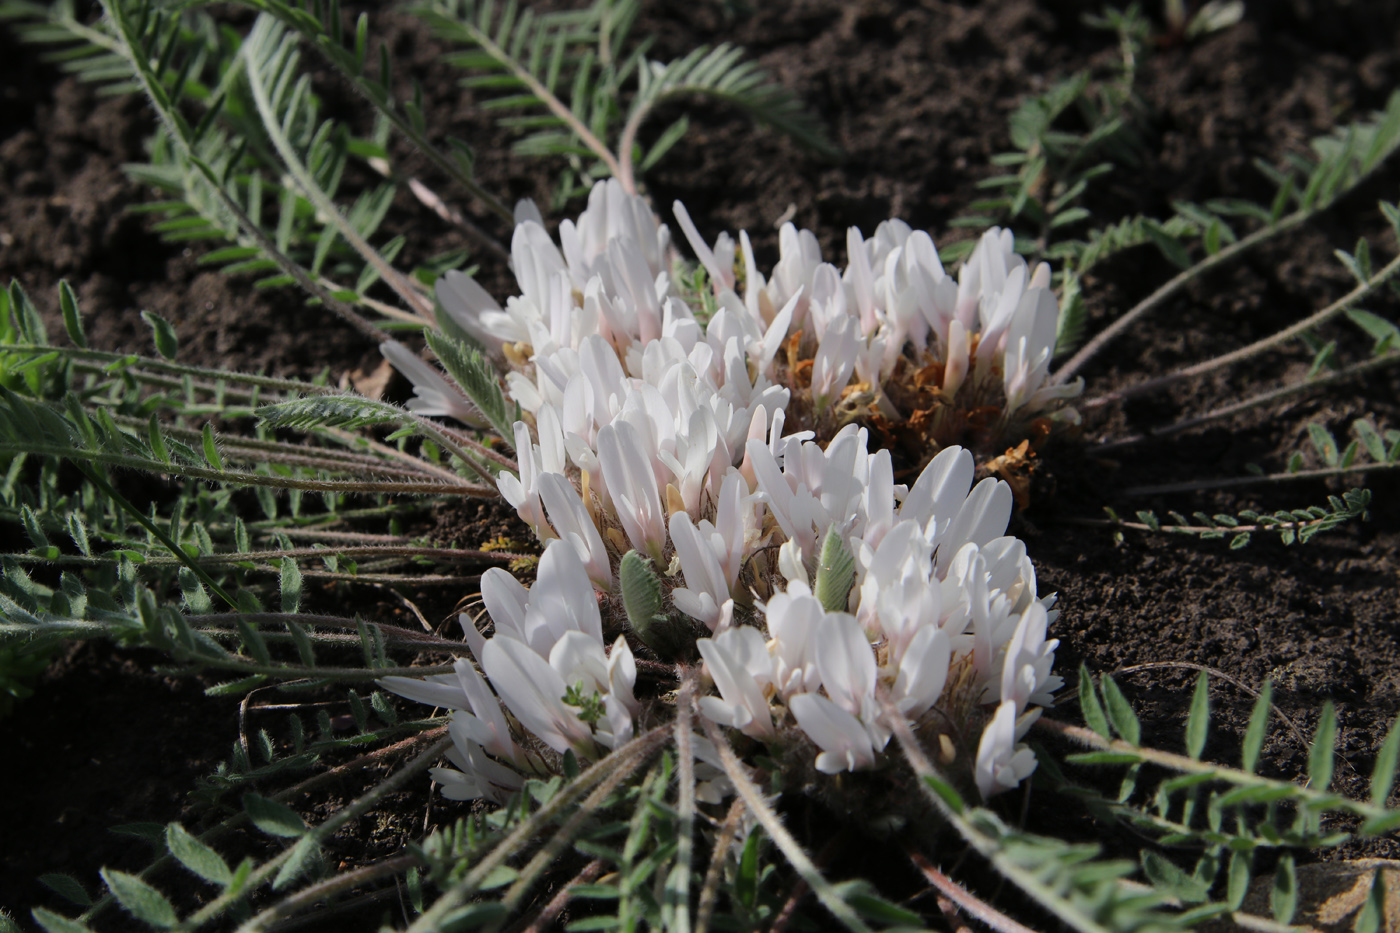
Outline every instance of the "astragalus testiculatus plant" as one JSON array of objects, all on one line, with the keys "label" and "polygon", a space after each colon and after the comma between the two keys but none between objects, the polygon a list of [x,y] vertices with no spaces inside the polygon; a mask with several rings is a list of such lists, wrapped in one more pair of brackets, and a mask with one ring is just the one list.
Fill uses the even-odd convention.
[{"label": "astragalus testiculatus plant", "polygon": [[[513,425],[519,473],[502,472],[499,490],[546,546],[529,590],[502,569],[484,574],[481,594],[495,634],[485,639],[468,613],[460,619],[471,649],[502,702],[524,729],[554,752],[593,760],[663,714],[637,702],[635,647],[668,662],[701,657],[715,693],[699,700],[701,714],[767,746],[774,759],[804,740],[824,773],[878,768],[891,735],[886,705],[928,731],[934,748],[978,750],[960,767],[985,797],[1016,786],[1036,765],[1019,740],[1062,680],[1051,672],[1056,640],[1046,640],[1055,597],[1040,598],[1025,546],[1005,532],[1013,505],[1012,489],[995,477],[973,484],[976,464],[963,439],[982,447],[1025,431],[1034,418],[1074,421],[1064,402],[1080,389],[1046,382],[1059,313],[1045,264],[1029,270],[1004,231],[989,230],[955,279],[944,271],[930,236],[891,220],[867,240],[852,229],[845,272],[823,261],[811,232],[782,229],[782,258],[769,280],[758,274],[747,234],[706,245],[679,203],[675,214],[709,277],[703,293],[686,295],[676,285],[671,237],[641,198],[599,182],[578,222],[563,221],[556,246],[530,204],[518,209],[511,257],[521,292],[503,308],[470,278],[452,272],[438,284],[438,298],[453,321],[510,367],[506,386],[525,417]],[[503,799],[528,774],[550,768],[530,741],[512,730],[469,661],[423,683],[397,676],[382,683],[400,695],[453,709],[454,770],[436,771],[448,797]],[[891,450],[869,451],[867,424],[904,424],[921,417],[931,457],[911,487],[896,483]],[[401,347],[386,343],[385,354],[415,383],[419,413],[473,419],[469,404]],[[901,412],[891,384],[909,384],[911,370],[930,408]],[[697,736],[696,756],[713,761],[715,748]]]}]

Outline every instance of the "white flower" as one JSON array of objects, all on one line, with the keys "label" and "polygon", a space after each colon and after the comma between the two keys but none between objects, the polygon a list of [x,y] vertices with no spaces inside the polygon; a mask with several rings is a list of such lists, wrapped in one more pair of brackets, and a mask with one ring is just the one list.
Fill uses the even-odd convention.
[{"label": "white flower", "polygon": [[770,740],[776,737],[771,711],[760,683],[760,678],[767,684],[770,670],[767,651],[757,630],[749,627],[735,627],[723,632],[711,639],[700,639],[696,643],[710,676],[721,693],[721,698],[703,697],[698,701],[702,714],[715,722],[737,728],[746,735],[761,740]]},{"label": "white flower", "polygon": [[1037,763],[1033,752],[1025,745],[1016,745],[1017,711],[1013,702],[1008,700],[1000,704],[994,716],[985,729],[979,743],[974,772],[975,780],[983,799],[1016,787],[1035,770]]},{"label": "white flower", "polygon": [[537,481],[540,496],[556,531],[560,538],[571,543],[584,563],[588,577],[601,591],[608,592],[612,586],[612,575],[608,552],[596,526],[579,497],[579,493],[562,473],[551,472],[541,475]]},{"label": "white flower", "polygon": [[858,718],[821,694],[808,693],[791,697],[789,706],[800,727],[822,750],[814,762],[818,770],[830,774],[846,771],[854,771],[874,766],[877,752],[883,748],[883,742],[877,747],[870,733]]},{"label": "white flower", "polygon": [[564,703],[568,689],[562,677],[552,666],[525,644],[514,639],[497,637],[486,641],[481,660],[482,665],[492,684],[507,706],[524,727],[560,754],[572,749],[580,758],[592,759],[598,757],[591,728],[577,716],[578,710]]},{"label": "white flower", "polygon": [[408,402],[409,410],[427,416],[451,417],[476,428],[486,428],[490,424],[462,393],[460,389],[440,372],[398,342],[390,340],[380,344],[381,354],[412,383],[415,397]]},{"label": "white flower", "polygon": [[422,680],[404,677],[387,677],[376,682],[383,688],[404,697],[423,703],[455,710],[453,721],[462,734],[490,753],[519,767],[525,764],[523,754],[511,737],[509,727],[498,702],[468,659],[458,659],[454,664],[454,674],[434,675]]},{"label": "white flower", "polygon": [[515,422],[513,429],[519,476],[504,471],[498,476],[497,484],[502,496],[516,509],[520,519],[530,525],[541,539],[549,536],[549,529],[540,499],[539,478],[546,473],[562,473],[565,467],[564,439],[553,406],[543,405],[537,413],[537,421],[540,444],[536,445],[531,442],[528,425],[520,421]]},{"label": "white flower", "polygon": [[621,524],[633,547],[660,562],[666,538],[666,515],[660,502],[655,473],[650,464],[650,454],[641,434],[632,422],[620,420],[602,427],[598,436],[598,454],[603,476]]},{"label": "white flower", "polygon": [[938,700],[946,683],[950,667],[952,647],[950,638],[943,629],[932,626],[927,626],[920,629],[910,642],[900,660],[893,695],[896,706],[903,715],[915,720],[931,708]]},{"label": "white flower", "polygon": [[453,744],[446,752],[446,756],[459,770],[438,767],[429,769],[433,779],[442,784],[442,794],[449,799],[462,800],[486,798],[498,803],[504,803],[509,794],[520,789],[524,782],[522,775],[490,758],[480,744],[474,740],[472,731],[467,727],[467,714],[459,712],[452,715],[448,728]]},{"label": "white flower", "polygon": [[1000,700],[1013,702],[1018,713],[1025,710],[1029,703],[1047,705],[1053,701],[1052,692],[1064,683],[1058,675],[1051,674],[1055,650],[1059,643],[1057,639],[1046,640],[1048,617],[1045,607],[1036,601],[1025,611],[1007,647],[1000,683]]}]

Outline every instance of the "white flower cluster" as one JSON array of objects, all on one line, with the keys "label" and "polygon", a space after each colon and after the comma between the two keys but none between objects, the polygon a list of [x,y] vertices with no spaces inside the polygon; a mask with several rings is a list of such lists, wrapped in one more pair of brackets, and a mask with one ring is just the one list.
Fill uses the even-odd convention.
[{"label": "white flower cluster", "polygon": [[[1061,679],[1050,672],[1057,642],[1046,638],[1053,599],[1041,600],[1023,543],[1004,534],[1012,507],[1011,489],[995,478],[974,485],[973,457],[954,445],[936,455],[911,487],[895,484],[890,451],[869,452],[866,429],[848,423],[822,447],[811,430],[785,433],[796,357],[809,358],[812,412],[820,412],[858,379],[887,411],[880,387],[903,358],[933,356],[942,366],[941,392],[1000,398],[1004,418],[1052,409],[1078,389],[1046,383],[1058,316],[1045,265],[1031,271],[1011,250],[1010,233],[994,230],[985,235],[955,281],[944,272],[930,237],[891,220],[866,241],[852,229],[845,272],[823,262],[813,234],[785,225],[771,281],[758,274],[747,235],[741,233],[742,297],[731,237],[707,247],[679,204],[675,214],[714,286],[708,320],[699,319],[670,276],[670,234],[642,201],[611,182],[597,184],[578,223],[563,221],[556,246],[529,205],[518,212],[511,257],[522,294],[502,307],[468,277],[450,272],[438,285],[439,300],[456,323],[510,363],[508,392],[529,418],[514,425],[519,475],[501,475],[500,492],[547,545],[530,589],[499,569],[482,576],[482,597],[496,630],[487,640],[462,616],[469,645],[496,693],[521,726],[553,750],[591,760],[632,737],[641,708],[634,697],[637,666],[625,636],[605,647],[601,607],[617,589],[617,562],[630,549],[650,558],[667,582],[672,608],[710,631],[696,644],[718,693],[700,699],[702,715],[770,743],[795,726],[819,749],[815,767],[829,773],[873,767],[891,737],[881,715],[885,697],[913,721],[938,704],[965,723],[973,710],[995,707],[978,747],[973,775],[984,797],[1015,786],[1036,766],[1033,754],[1018,742]],[[453,710],[454,770],[436,772],[449,797],[500,796],[543,765],[513,740],[500,707],[468,661],[453,674],[422,681],[387,677],[388,690]],[[422,413],[472,417],[465,402],[439,374],[400,364],[401,348],[385,350],[415,384]],[[848,593],[819,599],[818,554],[831,537],[852,563]],[[698,756],[713,763],[713,748],[700,741]]]}]

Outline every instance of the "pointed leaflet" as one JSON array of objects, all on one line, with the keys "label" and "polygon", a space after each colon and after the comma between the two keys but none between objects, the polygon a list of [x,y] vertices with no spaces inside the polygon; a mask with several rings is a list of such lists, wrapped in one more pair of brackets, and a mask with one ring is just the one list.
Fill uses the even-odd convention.
[{"label": "pointed leaflet", "polygon": [[303,589],[302,574],[295,560],[290,557],[283,557],[281,561],[280,576],[281,611],[286,614],[295,614],[298,610],[300,603]]},{"label": "pointed leaflet", "polygon": [[1205,745],[1210,713],[1208,679],[1206,672],[1202,670],[1198,676],[1186,728],[1186,743],[1188,755],[1193,759],[1199,760]]},{"label": "pointed leaflet", "polygon": [[1092,678],[1086,666],[1081,664],[1079,676],[1079,697],[1082,714],[1088,727],[1097,734],[1106,739],[1111,737],[1108,721],[1094,687]]},{"label": "pointed leaflet", "polygon": [[1325,792],[1330,784],[1334,763],[1334,749],[1336,734],[1336,715],[1333,703],[1329,701],[1324,704],[1317,728],[1313,744],[1309,752],[1309,781],[1318,792]]},{"label": "pointed leaflet", "polygon": [[1298,896],[1294,858],[1290,853],[1280,857],[1278,866],[1275,872],[1270,897],[1270,902],[1274,918],[1278,923],[1286,924],[1291,921],[1296,911]]},{"label": "pointed leaflet", "polygon": [[293,847],[274,880],[272,886],[274,890],[280,890],[311,868],[320,852],[320,846],[314,834],[308,834],[299,839]]},{"label": "pointed leaflet", "polygon": [[251,820],[258,829],[270,835],[284,837],[294,837],[304,835],[308,828],[299,815],[289,807],[255,793],[249,792],[243,796],[243,805]]},{"label": "pointed leaflet", "polygon": [[1242,770],[1254,773],[1266,734],[1268,717],[1271,710],[1272,681],[1266,681],[1252,712],[1246,733],[1242,753]]},{"label": "pointed leaflet", "polygon": [[1377,757],[1372,777],[1371,792],[1371,802],[1375,807],[1384,807],[1396,775],[1397,762],[1400,758],[1400,717],[1396,717]]},{"label": "pointed leaflet", "polygon": [[80,906],[87,907],[92,905],[93,901],[80,882],[70,875],[59,873],[48,873],[41,875],[38,879],[41,884],[68,900]]},{"label": "pointed leaflet", "polygon": [[1105,675],[1100,679],[1109,718],[1115,730],[1127,743],[1137,746],[1140,741],[1140,723],[1126,698],[1110,676]]},{"label": "pointed leaflet", "polygon": [[33,908],[32,915],[36,922],[48,933],[94,933],[91,929],[78,921],[61,915],[41,907]]},{"label": "pointed leaflet", "polygon": [[150,925],[164,929],[175,926],[179,920],[174,908],[160,892],[136,876],[110,869],[103,868],[101,875],[116,899],[125,909],[138,919]]},{"label": "pointed leaflet", "polygon": [[173,360],[178,352],[178,341],[173,327],[170,322],[155,313],[143,310],[140,315],[152,329],[155,346],[159,354],[166,359]]},{"label": "pointed leaflet", "polygon": [[59,293],[61,310],[66,330],[70,339],[77,347],[85,349],[87,344],[76,299],[71,287],[65,279],[59,282]]},{"label": "pointed leaflet", "polygon": [[173,856],[184,866],[198,876],[212,883],[226,887],[233,879],[233,874],[224,860],[218,853],[190,833],[180,823],[169,823],[166,833],[166,844]]}]

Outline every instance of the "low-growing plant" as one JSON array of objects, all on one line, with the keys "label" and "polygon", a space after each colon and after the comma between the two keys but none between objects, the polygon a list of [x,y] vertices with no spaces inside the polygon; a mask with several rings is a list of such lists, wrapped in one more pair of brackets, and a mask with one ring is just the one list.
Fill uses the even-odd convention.
[{"label": "low-growing plant", "polygon": [[[292,710],[285,739],[246,734],[197,791],[212,818],[203,832],[172,822],[154,836],[161,856],[140,876],[106,869],[100,898],[67,875],[46,879],[81,915],[33,909],[46,931],[89,930],[113,904],[158,929],[272,928],[353,892],[368,898],[402,885],[407,929],[543,928],[567,915],[569,930],[780,926],[808,890],[828,915],[851,930],[923,926],[929,916],[868,877],[833,883],[817,838],[796,834],[783,813],[803,805],[875,828],[946,901],[995,929],[1025,928],[944,870],[955,858],[930,842],[950,833],[1037,908],[1078,931],[1185,929],[1215,916],[1269,930],[1294,919],[1293,853],[1390,832],[1400,724],[1384,740],[1365,803],[1331,792],[1336,720],[1324,707],[1302,786],[1257,773],[1272,703],[1267,685],[1255,705],[1238,770],[1202,760],[1211,721],[1209,680],[1200,674],[1179,754],[1143,746],[1141,723],[1112,677],[1079,672],[1080,727],[1053,718],[1056,597],[1040,594],[1027,545],[1005,531],[1039,458],[1079,439],[1082,415],[1310,338],[1315,360],[1306,378],[1154,431],[1162,438],[1392,363],[1395,325],[1358,305],[1392,291],[1400,258],[1374,269],[1367,241],[1339,257],[1358,285],[1308,318],[1247,346],[1166,375],[1089,396],[1076,374],[1114,338],[1210,270],[1313,218],[1371,175],[1400,143],[1400,95],[1382,113],[1314,142],[1314,157],[1265,170],[1278,186],[1273,203],[1176,204],[1172,219],[1127,218],[1071,240],[1059,236],[1090,219],[1082,195],[1135,149],[1131,61],[1106,89],[1078,75],[1013,114],[1002,197],[977,206],[981,238],[949,252],[899,220],[848,233],[845,269],[824,261],[812,232],[783,227],[778,264],[764,274],[745,231],[707,241],[680,203],[671,212],[697,262],[685,260],[639,178],[687,131],[683,116],[643,152],[638,130],[661,102],[687,94],[717,97],[828,153],[817,123],[726,45],[657,64],[628,36],[636,5],[600,0],[584,12],[540,13],[511,4],[435,2],[419,9],[494,108],[517,111],[518,152],[561,159],[555,209],[587,192],[587,208],[551,233],[533,202],[507,207],[474,180],[470,146],[433,139],[419,98],[394,99],[391,60],[363,13],[349,29],[337,3],[245,0],[259,16],[245,33],[223,27],[203,5],[106,0],[101,21],[78,21],[71,3],[0,5],[82,77],[146,96],[159,119],[148,162],[129,170],[170,197],[147,206],[167,239],[217,241],[203,260],[271,287],[296,285],[368,337],[414,386],[406,407],[326,385],[183,364],[173,326],[150,314],[155,357],[91,349],[72,289],[59,290],[67,344],[51,345],[32,302],[16,282],[0,298],[0,455],[9,459],[0,504],[32,546],[2,559],[0,651],[33,658],[65,639],[101,638],[158,649],[171,664],[229,678],[212,693],[319,690],[350,711],[346,724]],[[334,871],[320,856],[333,834],[427,771],[448,799],[484,802],[390,856]],[[466,229],[494,263],[508,256],[521,293],[500,302],[449,256],[404,273],[393,266],[404,240],[378,234],[398,186]],[[1111,528],[1227,539],[1234,548],[1267,531],[1293,544],[1366,514],[1371,494],[1356,488],[1308,509],[1094,519]],[[1154,842],[1138,864],[1011,825],[989,801],[1035,774],[1109,824],[1127,824]],[[303,608],[307,581],[457,587],[462,638]],[[1183,271],[1074,352],[1084,328],[1084,272],[1140,244],[1156,247]],[[463,550],[405,536],[401,521],[438,497],[501,496],[536,536]],[[1396,461],[1397,434],[1361,419],[1346,447],[1322,424],[1308,430],[1320,467],[1126,490],[1125,495],[1384,470]],[[372,139],[323,117],[304,49],[361,93],[377,117]],[[409,142],[482,210],[472,221],[392,164],[393,138]],[[1316,329],[1345,315],[1376,342],[1370,359],[1344,364]],[[348,775],[368,786],[314,825],[297,806],[307,793]],[[1241,912],[1259,853],[1277,854],[1272,921]],[[138,504],[121,491],[129,470],[176,480],[159,504]],[[209,885],[189,905],[164,893],[171,861]],[[1071,781],[1076,767],[1126,769],[1115,796]],[[223,840],[247,826],[281,844],[232,860]],[[352,159],[384,178],[362,192],[342,191]],[[1073,105],[1090,128],[1078,137],[1054,128]],[[437,367],[392,337],[420,331]],[[1374,885],[1362,917],[1378,923],[1384,890]],[[1077,754],[1030,742],[1031,734],[1090,748]],[[1099,444],[1100,453],[1148,440],[1148,435]],[[386,778],[358,766],[394,762]],[[1323,815],[1356,818],[1344,833]]]}]

